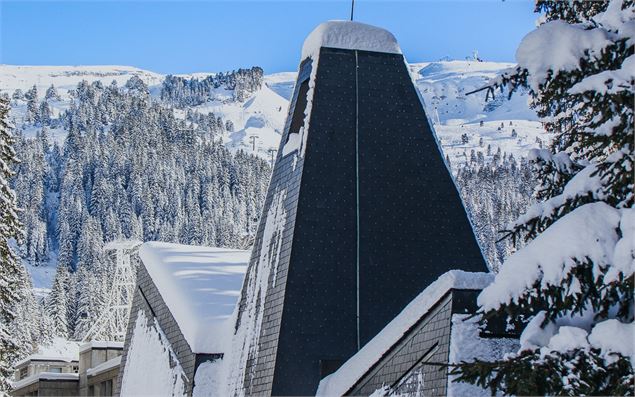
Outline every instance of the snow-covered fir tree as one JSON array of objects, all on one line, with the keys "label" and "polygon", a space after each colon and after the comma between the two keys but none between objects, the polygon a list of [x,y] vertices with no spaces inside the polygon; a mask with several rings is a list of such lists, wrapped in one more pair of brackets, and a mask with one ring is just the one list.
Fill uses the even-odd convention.
[{"label": "snow-covered fir tree", "polygon": [[10,324],[14,321],[16,314],[14,310],[20,299],[20,281],[21,265],[19,257],[14,253],[11,247],[11,240],[21,237],[22,226],[18,219],[18,211],[15,194],[7,182],[13,174],[11,168],[17,161],[13,145],[14,141],[10,133],[7,119],[9,108],[9,99],[0,95],[0,231],[0,393],[5,392],[9,389],[8,379],[11,373],[11,364],[19,348],[10,333]]},{"label": "snow-covered fir tree", "polygon": [[37,88],[34,84],[31,89],[26,92],[24,96],[27,101],[27,105],[26,120],[30,122],[37,123],[39,122],[39,115],[38,96],[38,92]]},{"label": "snow-covered fir tree", "polygon": [[52,83],[51,85],[46,91],[44,99],[48,101],[54,100],[58,101],[62,99],[61,98],[56,88]]},{"label": "snow-covered fir tree", "polygon": [[41,323],[38,321],[37,308],[31,287],[30,279],[13,247],[15,243],[23,237],[23,226],[18,217],[19,213],[15,193],[9,184],[9,180],[14,174],[12,168],[19,162],[13,147],[14,141],[7,118],[9,107],[9,98],[0,94],[0,394],[4,394],[9,389],[8,380],[12,373],[11,366],[19,356],[32,351],[36,344],[47,338],[47,331],[40,328]]},{"label": "snow-covered fir tree", "polygon": [[500,231],[510,222],[516,219],[530,204],[531,194],[536,184],[530,165],[527,160],[523,158],[518,161],[511,155],[504,153],[500,159],[495,156],[487,161],[483,151],[479,151],[470,156],[470,161],[459,168],[455,179],[464,203],[474,226],[474,231],[491,270],[498,271],[502,262],[516,250],[511,240],[502,238]]},{"label": "snow-covered fir tree", "polygon": [[494,316],[506,316],[510,324],[526,324],[521,336],[521,350],[499,362],[465,363],[454,369],[461,379],[505,394],[520,395],[633,395],[633,334],[633,273],[635,265],[635,219],[633,183],[633,118],[635,59],[635,8],[632,1],[591,2],[538,0],[536,9],[546,14],[543,23],[523,39],[517,52],[518,68],[495,81],[494,86],[508,89],[512,92],[521,87],[529,87],[533,103],[547,130],[556,133],[551,149],[534,149],[530,154],[540,183],[536,191],[537,202],[506,229],[513,240],[524,239],[528,244],[506,260],[494,282],[480,294],[478,301],[485,320]]}]

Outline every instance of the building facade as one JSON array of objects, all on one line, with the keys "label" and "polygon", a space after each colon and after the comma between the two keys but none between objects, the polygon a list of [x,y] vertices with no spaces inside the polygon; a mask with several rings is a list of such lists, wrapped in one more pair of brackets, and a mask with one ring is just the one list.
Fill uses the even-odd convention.
[{"label": "building facade", "polygon": [[418,93],[411,80],[403,55],[398,51],[372,48],[372,44],[393,36],[384,30],[350,22],[332,22],[317,28],[304,44],[316,42],[315,32],[323,37],[345,37],[342,45],[322,41],[308,57],[302,61],[241,297],[237,329],[238,344],[244,346],[234,366],[232,384],[235,394],[278,395],[310,395],[315,393],[320,379],[332,372],[364,346],[423,289],[450,268],[485,272],[486,266],[461,200],[445,163]]},{"label": "building facade", "polygon": [[11,393],[12,396],[113,396],[114,387],[119,371],[119,364],[123,347],[121,342],[95,341],[82,345],[79,350],[79,357],[70,358],[55,357],[31,356],[20,362],[15,367],[15,379]]}]

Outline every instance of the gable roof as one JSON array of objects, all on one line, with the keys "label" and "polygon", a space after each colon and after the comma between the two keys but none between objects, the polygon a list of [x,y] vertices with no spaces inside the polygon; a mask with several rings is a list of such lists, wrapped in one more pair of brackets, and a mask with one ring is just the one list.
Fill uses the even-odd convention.
[{"label": "gable roof", "polygon": [[493,281],[494,275],[490,273],[480,273],[452,270],[445,273],[425,289],[414,299],[381,331],[335,372],[323,379],[320,383],[316,395],[321,396],[340,396],[346,394],[367,372],[381,358],[449,291],[453,289],[472,290],[481,290]]},{"label": "gable roof", "polygon": [[239,296],[250,255],[250,251],[221,248],[183,245],[160,242],[150,242],[142,245],[139,252],[143,264],[173,316],[193,353],[223,353],[229,343],[228,339],[231,335],[231,318]]}]

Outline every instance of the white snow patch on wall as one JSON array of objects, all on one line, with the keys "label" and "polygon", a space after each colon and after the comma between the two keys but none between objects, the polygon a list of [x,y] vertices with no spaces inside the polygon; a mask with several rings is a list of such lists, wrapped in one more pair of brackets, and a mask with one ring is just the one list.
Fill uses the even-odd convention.
[{"label": "white snow patch on wall", "polygon": [[182,368],[165,335],[160,328],[155,318],[150,326],[146,325],[148,321],[143,311],[139,311],[137,316],[123,376],[120,396],[180,396],[186,394],[185,381],[186,377]]},{"label": "white snow patch on wall", "polygon": [[195,353],[224,353],[231,344],[232,324],[231,317],[238,299],[249,259],[250,251],[208,247],[183,245],[160,242],[150,242],[142,245],[139,251],[140,258],[170,311],[174,317],[191,349]]},{"label": "white snow patch on wall", "polygon": [[489,273],[475,273],[458,270],[451,270],[441,276],[431,284],[411,302],[381,331],[356,354],[347,361],[334,373],[326,377],[320,382],[317,393],[318,396],[340,396],[347,392],[350,387],[361,378],[372,365],[378,360],[418,321],[451,289],[468,289],[478,290],[482,289],[491,283],[494,276]]},{"label": "white snow patch on wall", "polygon": [[[258,344],[262,326],[266,299],[271,272],[273,272],[271,283],[275,285],[277,278],[277,272],[280,252],[282,247],[282,237],[286,223],[287,215],[285,208],[285,200],[288,192],[284,189],[274,193],[269,209],[266,215],[261,246],[257,264],[253,268],[253,273],[248,276],[246,283],[243,287],[245,295],[245,308],[240,317],[240,324],[236,331],[230,355],[225,358],[230,369],[228,378],[230,391],[238,395],[243,395],[242,383],[245,377],[247,365],[247,360],[251,358],[256,362],[258,361]],[[256,364],[252,364],[253,369]]]},{"label": "white snow patch on wall", "polygon": [[226,395],[225,388],[227,383],[226,380],[226,366],[223,359],[217,359],[219,360],[204,362],[198,367],[194,378],[194,387],[192,397],[199,397],[222,396]]},{"label": "white snow patch on wall", "polygon": [[[457,364],[463,361],[471,362],[477,359],[488,361],[494,361],[502,359],[505,354],[515,352],[518,348],[518,340],[510,338],[480,338],[480,331],[477,317],[470,318],[470,315],[462,314],[454,314],[452,317],[452,324],[450,340],[449,363]],[[473,384],[452,382],[457,376],[448,376],[447,396],[462,397],[487,397],[492,394],[489,389],[483,389]]]}]

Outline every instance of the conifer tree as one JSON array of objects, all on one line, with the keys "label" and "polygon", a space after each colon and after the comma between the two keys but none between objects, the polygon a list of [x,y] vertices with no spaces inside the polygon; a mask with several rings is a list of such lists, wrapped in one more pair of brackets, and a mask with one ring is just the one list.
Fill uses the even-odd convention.
[{"label": "conifer tree", "polygon": [[25,99],[27,100],[27,104],[26,121],[29,122],[35,123],[39,122],[38,92],[37,88],[34,84],[31,89],[25,93]]},{"label": "conifer tree", "polygon": [[66,338],[69,336],[69,307],[70,307],[68,286],[70,279],[68,268],[64,265],[60,265],[57,269],[54,281],[53,286],[47,300],[47,311],[53,322],[54,326],[54,335]]},{"label": "conifer tree", "polygon": [[11,374],[11,366],[18,348],[9,331],[10,324],[14,321],[16,314],[14,310],[20,300],[21,278],[23,271],[19,258],[13,251],[11,246],[12,240],[22,238],[22,225],[19,220],[15,194],[9,185],[9,180],[14,174],[11,168],[18,161],[13,146],[14,140],[10,133],[10,127],[7,121],[9,106],[9,99],[5,96],[0,96],[0,393],[7,391],[9,387],[7,380]]},{"label": "conifer tree", "polygon": [[543,24],[523,39],[517,53],[518,69],[500,77],[491,88],[506,88],[512,93],[521,87],[528,87],[533,103],[547,130],[556,135],[550,149],[535,149],[530,152],[540,183],[536,191],[538,202],[508,228],[507,234],[514,240],[524,239],[528,244],[507,260],[493,283],[480,294],[478,300],[484,321],[495,316],[507,317],[509,324],[524,324],[520,350],[498,362],[464,363],[452,370],[460,379],[504,394],[523,395],[633,395],[633,274],[635,263],[635,218],[633,184],[633,91],[635,64],[633,30],[635,8],[631,0],[604,2],[537,0],[536,10],[546,13]]},{"label": "conifer tree", "polygon": [[61,98],[53,84],[51,84],[51,85],[47,90],[44,98],[46,101],[53,100],[59,101]]}]

